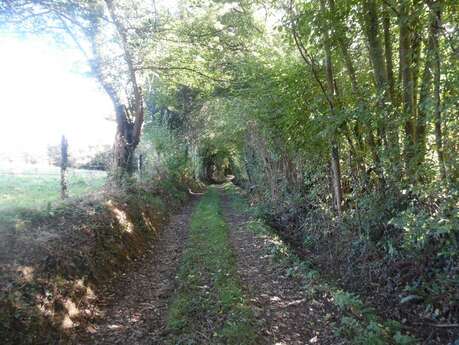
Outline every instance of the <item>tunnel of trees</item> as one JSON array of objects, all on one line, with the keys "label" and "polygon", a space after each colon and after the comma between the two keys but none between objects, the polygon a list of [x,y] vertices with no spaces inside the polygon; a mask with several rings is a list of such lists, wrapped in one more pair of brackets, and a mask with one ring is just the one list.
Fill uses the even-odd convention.
[{"label": "tunnel of trees", "polygon": [[[354,0],[204,1],[180,0],[170,9],[157,6],[155,1],[125,0],[59,0],[7,0],[0,3],[1,20],[4,25],[29,34],[51,35],[79,49],[101,87],[112,100],[117,126],[114,148],[113,177],[120,181],[134,172],[136,154],[145,156],[145,171],[189,176],[209,183],[222,182],[230,174],[258,206],[259,212],[287,240],[302,252],[317,253],[319,265],[327,268],[353,291],[371,297],[372,286],[379,286],[380,295],[389,297],[374,300],[402,311],[400,315],[417,313],[429,318],[440,317],[457,326],[458,307],[459,175],[459,12],[456,0]],[[410,302],[423,300],[422,306]]]}]

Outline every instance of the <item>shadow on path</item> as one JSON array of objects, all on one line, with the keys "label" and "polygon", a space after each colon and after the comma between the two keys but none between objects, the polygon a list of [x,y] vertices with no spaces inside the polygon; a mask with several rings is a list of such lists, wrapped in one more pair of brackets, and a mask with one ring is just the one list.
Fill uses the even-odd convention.
[{"label": "shadow on path", "polygon": [[146,252],[144,258],[137,263],[136,267],[133,271],[125,273],[116,286],[116,291],[111,295],[105,296],[105,301],[100,303],[102,311],[99,321],[91,327],[88,333],[80,336],[76,343],[81,344],[120,344],[139,345],[146,344],[151,345],[163,343],[161,339],[165,330],[167,319],[167,309],[170,298],[173,294],[176,287],[175,278],[186,241],[192,212],[199,197],[193,196],[186,206],[182,208],[178,214],[171,216],[169,224],[161,230],[159,237]]}]

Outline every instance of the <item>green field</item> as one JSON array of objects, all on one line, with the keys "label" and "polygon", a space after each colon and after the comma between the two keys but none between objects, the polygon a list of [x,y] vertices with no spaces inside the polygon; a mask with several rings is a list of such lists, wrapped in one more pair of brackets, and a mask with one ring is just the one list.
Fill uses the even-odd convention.
[{"label": "green field", "polygon": [[[0,166],[0,212],[20,208],[40,208],[49,204],[60,200],[60,171],[58,167],[51,167],[47,166],[43,167],[30,166],[14,167],[4,167]],[[106,172],[76,169],[69,169],[67,174],[68,178],[68,189],[70,197],[80,196],[98,190],[104,185],[106,178]]]}]

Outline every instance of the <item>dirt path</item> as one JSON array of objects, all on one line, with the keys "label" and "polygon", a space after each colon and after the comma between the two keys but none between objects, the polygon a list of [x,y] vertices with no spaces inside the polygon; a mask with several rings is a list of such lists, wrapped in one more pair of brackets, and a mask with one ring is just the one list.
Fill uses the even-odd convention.
[{"label": "dirt path", "polygon": [[[245,226],[250,219],[248,215],[233,208],[227,194],[221,188],[219,192],[223,216],[229,227],[231,247],[236,255],[237,274],[242,284],[242,288],[259,326],[255,331],[259,336],[257,343],[269,345],[331,344],[338,345],[347,343],[335,337],[331,324],[334,320],[333,313],[329,311],[327,296],[309,298],[300,280],[287,276],[286,268],[273,260],[272,256],[267,253],[271,239],[255,234]],[[136,268],[125,275],[117,285],[115,294],[106,298],[106,306],[102,308],[102,314],[91,333],[80,336],[76,343],[92,345],[105,344],[147,345],[164,344],[167,338],[166,321],[168,310],[174,297],[177,286],[177,272],[186,242],[192,213],[197,203],[195,198],[176,215],[171,218],[169,225],[164,228],[159,238]]]},{"label": "dirt path", "polygon": [[231,205],[228,195],[222,194],[222,203],[223,213],[230,228],[230,238],[237,257],[237,269],[251,303],[252,308],[261,325],[260,335],[264,339],[263,344],[287,345],[312,344],[345,344],[344,340],[339,340],[333,333],[331,324],[333,320],[332,315],[327,313],[327,301],[325,296],[320,300],[308,298],[300,280],[285,276],[287,271],[278,264],[274,263],[271,256],[266,254],[270,239],[258,236],[246,228],[248,216],[235,210]]},{"label": "dirt path", "polygon": [[168,303],[175,290],[175,277],[187,236],[190,218],[196,202],[196,197],[176,215],[171,217],[169,224],[163,229],[159,238],[152,246],[145,257],[133,271],[126,274],[118,284],[116,294],[107,299],[107,305],[104,309],[100,320],[94,327],[92,334],[85,335],[85,339],[78,339],[77,344],[127,344],[131,345],[144,344],[162,344],[161,338],[165,328]]}]

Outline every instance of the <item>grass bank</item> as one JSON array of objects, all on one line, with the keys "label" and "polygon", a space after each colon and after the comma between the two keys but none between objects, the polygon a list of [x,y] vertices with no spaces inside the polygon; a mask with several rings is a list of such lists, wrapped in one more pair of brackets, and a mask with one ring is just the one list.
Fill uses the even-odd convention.
[{"label": "grass bank", "polygon": [[178,280],[180,284],[177,294],[169,310],[168,326],[171,332],[169,339],[169,344],[256,344],[256,338],[253,316],[245,300],[236,272],[236,263],[234,254],[230,246],[228,228],[221,214],[218,192],[211,188],[203,197],[193,214],[191,224],[189,242],[179,272]]},{"label": "grass bank", "polygon": [[52,208],[18,213],[16,219],[2,224],[5,228],[0,234],[0,338],[3,344],[26,344],[35,345],[72,343],[72,335],[87,331],[101,315],[97,305],[99,292],[107,286],[134,262],[143,256],[150,242],[154,240],[169,214],[187,199],[187,188],[178,181],[151,181],[141,186],[134,183],[121,189],[108,191],[84,199],[71,199]]}]

